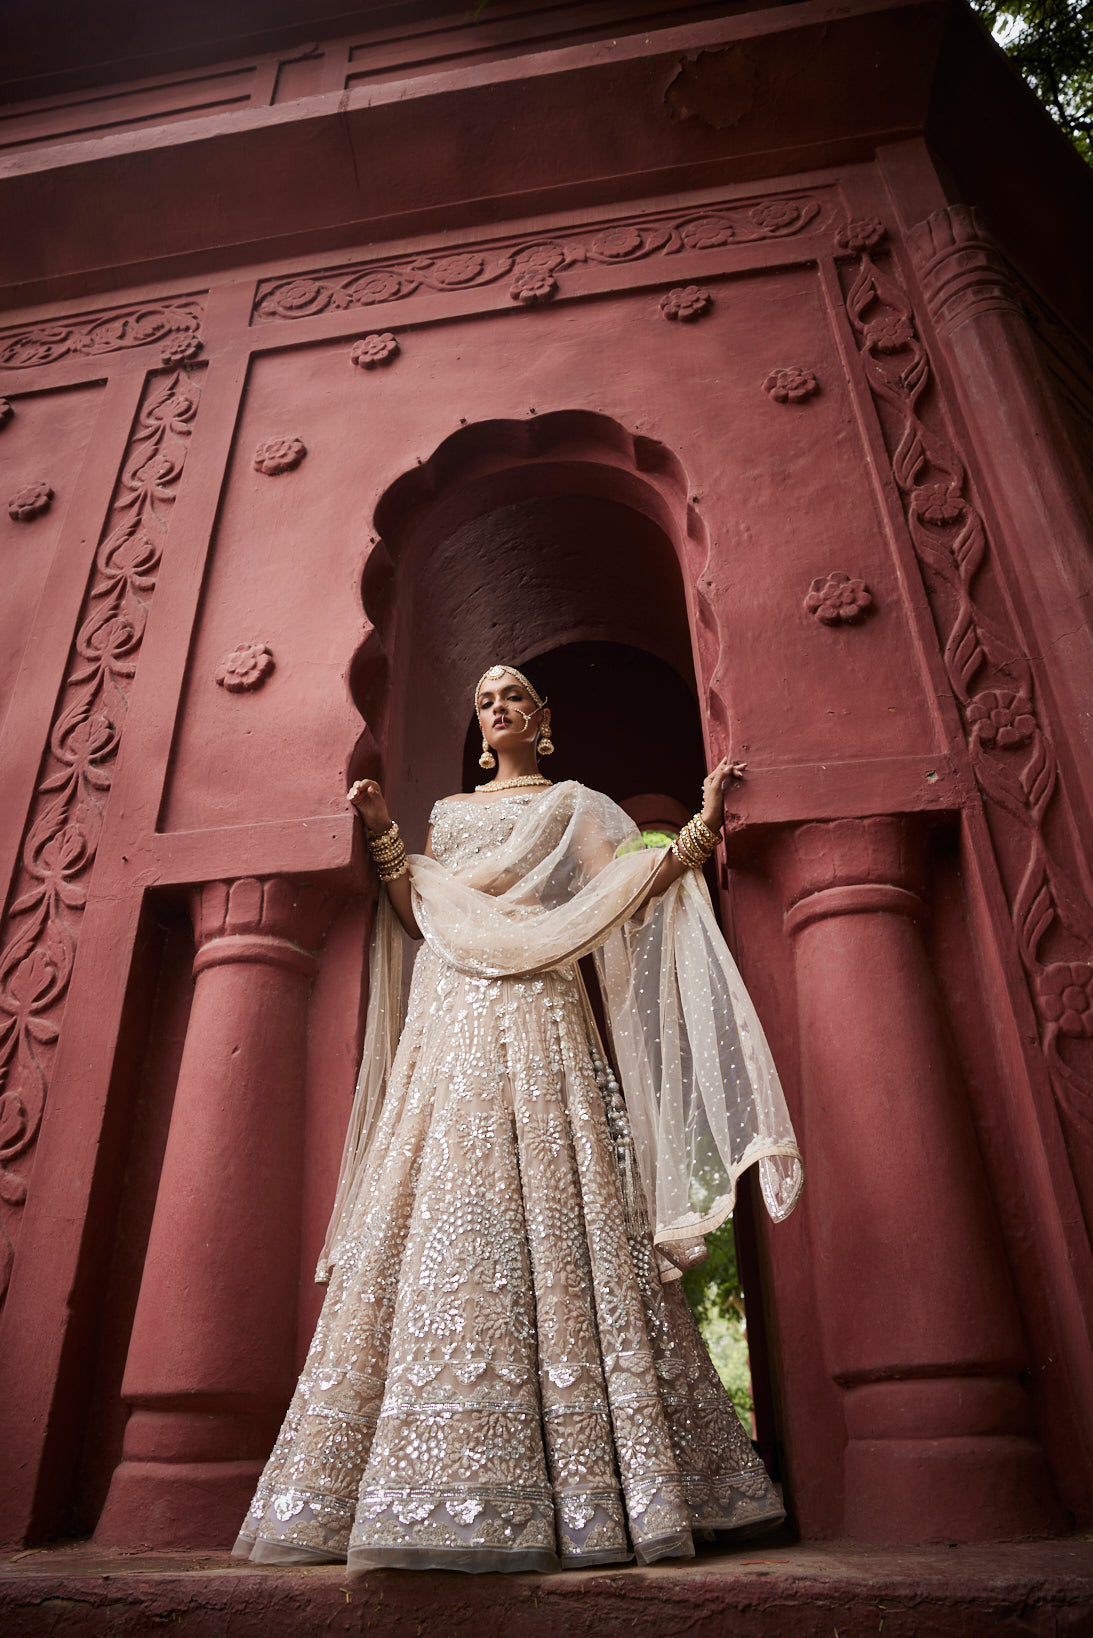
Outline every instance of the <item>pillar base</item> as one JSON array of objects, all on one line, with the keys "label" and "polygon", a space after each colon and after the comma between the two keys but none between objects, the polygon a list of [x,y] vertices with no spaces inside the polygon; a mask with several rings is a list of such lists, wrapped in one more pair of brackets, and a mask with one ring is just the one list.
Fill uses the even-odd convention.
[{"label": "pillar base", "polygon": [[246,1516],[264,1465],[260,1459],[242,1461],[175,1463],[152,1461],[124,1461],[115,1469],[106,1503],[93,1537],[98,1546],[132,1548],[150,1543],[167,1550],[223,1550],[231,1548]]},{"label": "pillar base", "polygon": [[880,1545],[989,1542],[1061,1534],[1069,1523],[1055,1496],[1041,1448],[1034,1439],[1011,1435],[922,1439],[904,1438],[849,1440],[845,1453],[846,1533],[852,1540]]}]

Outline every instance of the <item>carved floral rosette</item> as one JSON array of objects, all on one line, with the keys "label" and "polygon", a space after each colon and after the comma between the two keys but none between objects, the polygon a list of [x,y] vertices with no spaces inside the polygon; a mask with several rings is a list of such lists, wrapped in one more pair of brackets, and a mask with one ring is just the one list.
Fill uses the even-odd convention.
[{"label": "carved floral rosette", "polygon": [[804,601],[805,610],[822,623],[831,626],[859,622],[874,607],[874,600],[871,592],[863,579],[853,577],[842,571],[833,571],[828,574],[814,579]]},{"label": "carved floral rosette", "polygon": [[15,521],[28,522],[44,514],[49,508],[52,502],[54,493],[50,485],[42,479],[24,485],[8,499],[8,515]]},{"label": "carved floral rosette", "polygon": [[294,435],[275,435],[264,440],[256,447],[253,459],[253,466],[256,471],[267,476],[283,475],[298,467],[307,453],[306,447],[301,439]]},{"label": "carved floral rosette", "polygon": [[707,314],[711,306],[711,298],[708,292],[695,285],[673,288],[663,296],[659,303],[659,310],[665,319],[686,323],[693,322]]},{"label": "carved floral rosette", "polygon": [[275,669],[275,660],[270,646],[265,643],[251,642],[238,645],[218,664],[213,677],[217,684],[232,693],[249,692],[261,687]]},{"label": "carved floral rosette", "polygon": [[799,366],[789,366],[772,370],[763,383],[763,389],[771,399],[780,404],[801,403],[818,394],[820,389],[818,380],[813,371]]},{"label": "carved floral rosette", "polygon": [[1060,797],[1056,757],[1043,723],[1032,664],[1016,632],[984,608],[976,584],[989,565],[988,527],[970,489],[965,463],[933,400],[931,364],[907,292],[891,270],[872,254],[885,237],[880,223],[849,223],[836,238],[837,250],[857,258],[845,277],[844,298],[868,384],[876,400],[909,531],[928,592],[949,681],[963,714],[972,768],[984,798],[1019,951],[1039,1021],[1041,1046],[1061,1107],[1086,1127],[1093,1122],[1093,1065],[1082,1043],[1093,1039],[1093,906],[1056,854],[1045,820]]},{"label": "carved floral rosette", "polygon": [[379,332],[367,335],[353,344],[350,353],[351,362],[357,367],[367,370],[390,364],[400,351],[400,344],[396,336],[390,332]]}]

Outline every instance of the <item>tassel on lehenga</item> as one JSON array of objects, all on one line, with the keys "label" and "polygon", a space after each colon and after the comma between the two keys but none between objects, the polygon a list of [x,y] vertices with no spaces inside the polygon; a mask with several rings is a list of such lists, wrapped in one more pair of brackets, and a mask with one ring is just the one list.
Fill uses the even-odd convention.
[{"label": "tassel on lehenga", "polygon": [[611,1066],[601,1055],[597,1047],[589,1049],[595,1078],[603,1099],[606,1117],[613,1145],[619,1178],[625,1225],[628,1235],[635,1237],[647,1232],[647,1222],[632,1135],[620,1084]]}]

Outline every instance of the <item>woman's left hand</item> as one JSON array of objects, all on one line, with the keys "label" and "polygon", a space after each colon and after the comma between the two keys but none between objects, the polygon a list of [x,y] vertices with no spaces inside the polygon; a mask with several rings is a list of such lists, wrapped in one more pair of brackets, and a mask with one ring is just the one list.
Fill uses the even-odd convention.
[{"label": "woman's left hand", "polygon": [[733,762],[725,756],[706,777],[703,783],[703,798],[700,817],[712,830],[720,830],[724,820],[724,786],[727,780],[743,778],[747,763]]}]

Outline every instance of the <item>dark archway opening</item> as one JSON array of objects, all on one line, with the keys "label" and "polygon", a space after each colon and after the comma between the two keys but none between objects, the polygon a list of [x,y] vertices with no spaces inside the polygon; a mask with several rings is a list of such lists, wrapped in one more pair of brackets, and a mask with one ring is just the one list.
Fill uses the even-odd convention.
[{"label": "dark archway opening", "polygon": [[[576,641],[525,659],[523,667],[551,706],[556,753],[542,771],[555,780],[572,779],[605,792],[621,805],[643,793],[666,794],[691,812],[696,806],[704,771],[702,735],[692,690],[673,667],[657,656],[623,642]],[[477,766],[481,740],[473,721],[468,728],[463,761],[464,790],[489,777]]]}]

